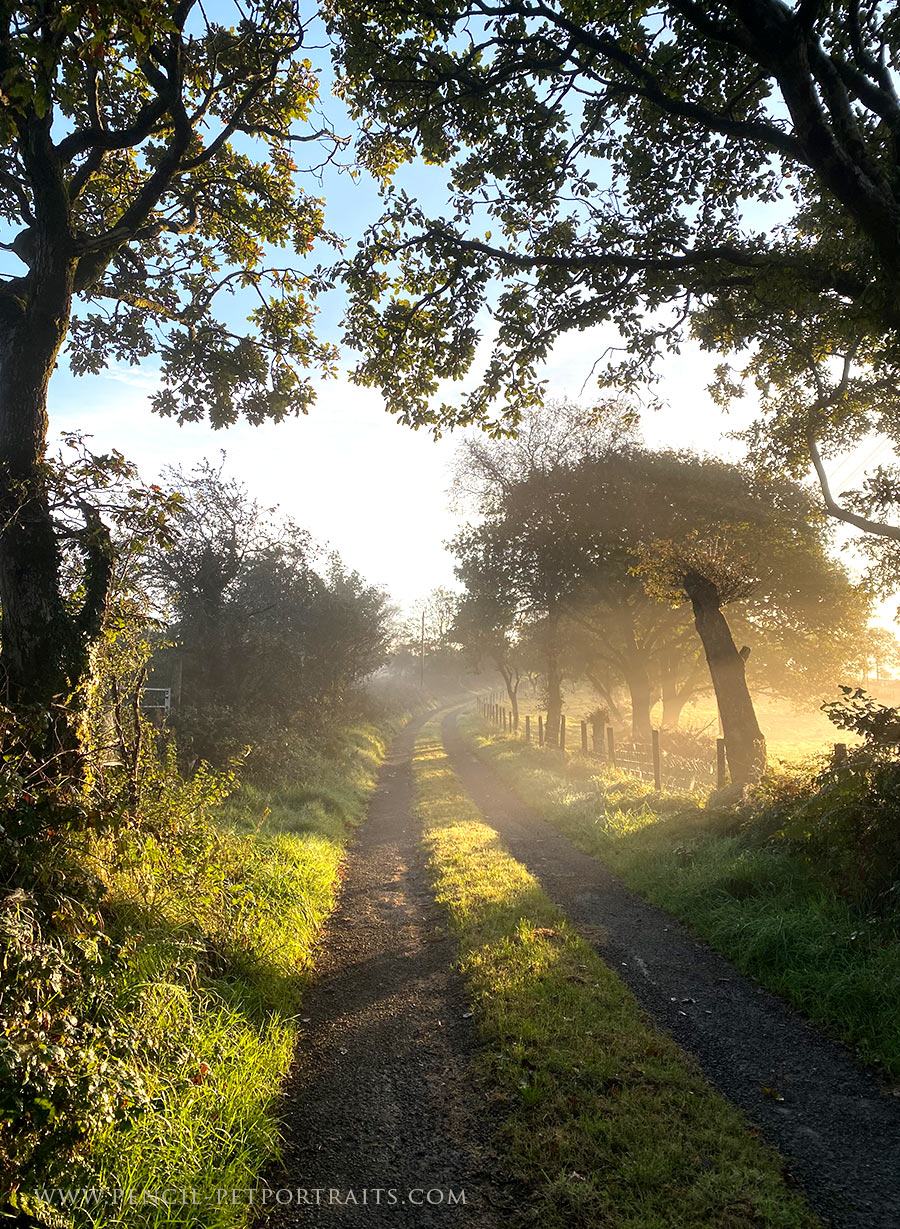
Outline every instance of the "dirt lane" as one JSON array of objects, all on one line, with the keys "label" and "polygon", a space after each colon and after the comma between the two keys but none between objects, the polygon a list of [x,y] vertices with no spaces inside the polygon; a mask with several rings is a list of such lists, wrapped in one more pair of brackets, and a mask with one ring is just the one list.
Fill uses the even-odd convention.
[{"label": "dirt lane", "polygon": [[[621,975],[653,1018],[698,1060],[710,1081],[743,1110],[786,1159],[788,1169],[824,1220],[840,1229],[897,1229],[900,1224],[900,1102],[840,1047],[825,1040],[779,1000],[736,971],[730,963],[694,937],[672,917],[637,897],[597,860],[583,853],[517,798],[462,741],[453,712],[443,722],[444,743],[452,765],[474,801],[517,859],[526,865],[604,959]],[[763,1089],[776,1090],[783,1102],[765,1093]]]},{"label": "dirt lane", "polygon": [[495,1224],[495,1209],[509,1201],[491,1182],[498,1168],[491,1151],[491,1129],[469,1067],[478,1044],[459,976],[450,968],[456,952],[439,926],[440,917],[428,891],[418,827],[411,817],[413,794],[411,759],[422,717],[403,730],[383,767],[367,819],[349,853],[341,899],[326,932],[317,963],[317,979],[303,1000],[304,1033],[284,1112],[284,1165],[268,1176],[273,1226],[459,1226],[488,1229]]}]

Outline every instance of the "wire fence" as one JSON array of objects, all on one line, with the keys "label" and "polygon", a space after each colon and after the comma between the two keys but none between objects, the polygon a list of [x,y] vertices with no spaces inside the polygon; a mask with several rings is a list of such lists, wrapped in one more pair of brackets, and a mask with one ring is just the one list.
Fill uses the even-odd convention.
[{"label": "wire fence", "polygon": [[578,749],[583,754],[653,784],[657,791],[667,788],[689,790],[722,788],[729,783],[724,739],[716,739],[715,758],[685,756],[666,748],[659,730],[652,730],[651,743],[617,742],[613,727],[598,720],[574,722],[561,715],[557,739],[550,739],[547,723],[542,715],[515,720],[512,711],[492,698],[478,698],[478,710],[482,717],[507,733],[521,736],[525,742],[543,746],[553,742],[563,754]]}]

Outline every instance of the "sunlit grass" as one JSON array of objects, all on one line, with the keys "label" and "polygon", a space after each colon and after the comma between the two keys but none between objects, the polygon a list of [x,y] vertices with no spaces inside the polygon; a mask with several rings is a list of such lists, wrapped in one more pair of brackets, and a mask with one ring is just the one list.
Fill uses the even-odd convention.
[{"label": "sunlit grass", "polygon": [[[261,1170],[277,1153],[280,1129],[273,1111],[294,1052],[302,982],[324,922],[334,903],[344,845],[351,827],[362,818],[385,747],[374,728],[349,731],[339,755],[310,754],[301,775],[273,789],[244,786],[219,811],[206,848],[193,864],[175,865],[150,849],[139,864],[118,865],[112,846],[95,854],[107,882],[110,929],[130,941],[133,951],[116,984],[118,1010],[161,1047],[145,1062],[145,1077],[154,1100],[151,1108],[123,1129],[110,1128],[94,1138],[77,1169],[70,1166],[48,1175],[47,1186],[74,1185],[114,1189],[120,1206],[107,1202],[66,1211],[77,1226],[127,1225],[131,1229],[234,1229],[254,1219],[249,1193],[257,1187]],[[144,1192],[177,1191],[173,1201],[154,1203]],[[234,1201],[231,1191],[248,1193]]]},{"label": "sunlit grass", "polygon": [[486,1076],[502,1096],[506,1114],[501,1136],[511,1169],[534,1196],[508,1223],[560,1229],[573,1226],[624,1229],[747,1229],[751,1226],[812,1226],[819,1223],[781,1179],[781,1160],[758,1140],[739,1112],[711,1089],[691,1060],[649,1022],[630,992],[575,931],[524,866],[514,859],[462,790],[431,727],[420,739],[416,759],[418,802],[437,900],[447,911],[485,1049]]},{"label": "sunlit grass", "polygon": [[839,896],[801,860],[728,813],[708,811],[688,796],[658,798],[647,784],[594,766],[576,756],[564,767],[560,757],[510,739],[498,739],[474,722],[462,726],[467,739],[525,801],[583,850],[602,859],[634,890],[674,914],[748,973],[785,998],[831,1034],[855,1046],[865,1061],[882,1066],[888,1076],[900,1079],[900,919],[870,915]]},{"label": "sunlit grass", "polygon": [[[820,700],[815,699],[795,704],[790,701],[767,695],[755,695],[754,702],[760,725],[766,737],[769,754],[773,759],[791,762],[830,749],[836,741],[853,741],[853,736],[839,732],[820,709]],[[698,697],[695,703],[687,705],[682,714],[681,726],[716,738],[718,731],[718,718],[714,698],[711,694]],[[588,686],[582,684],[567,687],[564,698],[564,711],[568,719],[574,723],[587,719],[590,713],[603,706],[596,693]],[[542,710],[540,691],[530,688],[527,681],[520,688],[519,706],[523,717],[527,712],[534,720]],[[652,725],[659,727],[662,719],[662,705],[658,702],[651,711]],[[834,694],[824,698],[837,698],[838,693],[836,688]],[[570,728],[569,739],[575,736]]]}]

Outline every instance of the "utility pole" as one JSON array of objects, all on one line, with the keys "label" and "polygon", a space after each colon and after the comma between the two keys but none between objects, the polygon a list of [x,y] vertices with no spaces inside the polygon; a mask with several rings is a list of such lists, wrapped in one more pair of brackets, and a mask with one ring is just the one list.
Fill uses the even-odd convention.
[{"label": "utility pole", "polygon": [[423,609],[421,617],[420,665],[420,684],[423,691],[425,686],[425,613]]}]

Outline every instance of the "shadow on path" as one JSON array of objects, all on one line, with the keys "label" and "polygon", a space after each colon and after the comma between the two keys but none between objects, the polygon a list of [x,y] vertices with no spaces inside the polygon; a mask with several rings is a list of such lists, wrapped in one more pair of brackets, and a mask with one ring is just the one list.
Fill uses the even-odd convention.
[{"label": "shadow on path", "polygon": [[269,1188],[285,1201],[281,1207],[269,1196],[272,1226],[461,1226],[488,1229],[498,1223],[493,1209],[509,1202],[492,1184],[496,1166],[483,1097],[474,1094],[471,1062],[479,1047],[460,978],[450,967],[457,953],[439,925],[439,914],[429,894],[419,829],[411,814],[414,795],[411,762],[417,732],[432,713],[416,719],[399,735],[382,769],[366,820],[348,854],[343,891],[328,926],[317,961],[316,979],[302,1000],[303,1033],[282,1113],[284,1142],[282,1166],[267,1176]]},{"label": "shadow on path", "polygon": [[[738,1106],[785,1158],[789,1170],[818,1213],[831,1225],[845,1229],[898,1229],[900,1225],[900,1103],[842,1047],[827,1041],[784,1003],[748,979],[672,917],[634,894],[598,860],[582,852],[525,804],[467,746],[458,732],[456,711],[443,720],[443,741],[452,766],[488,824],[495,828],[515,858],[525,864],[599,954],[624,979],[648,1013],[698,1061],[708,1079]],[[763,1090],[776,1090],[785,1100],[778,1101]]]}]

